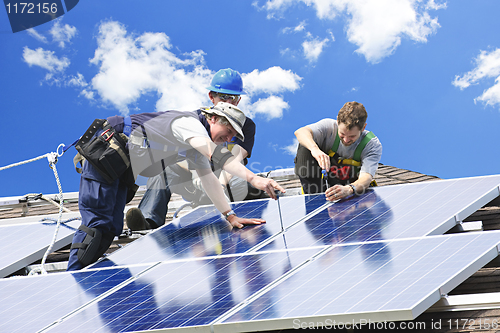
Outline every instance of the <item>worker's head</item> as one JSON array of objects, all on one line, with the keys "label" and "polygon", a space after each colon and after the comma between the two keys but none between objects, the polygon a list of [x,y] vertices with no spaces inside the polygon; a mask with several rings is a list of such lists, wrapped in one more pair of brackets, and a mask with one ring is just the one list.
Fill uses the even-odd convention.
[{"label": "worker's head", "polygon": [[366,126],[367,113],[363,104],[356,102],[347,102],[340,110],[337,117],[338,129],[338,134],[340,139],[345,146],[349,146],[355,142],[361,135]]},{"label": "worker's head", "polygon": [[216,105],[220,102],[225,102],[237,106],[240,100],[240,95],[244,94],[243,89],[243,82],[241,77],[239,73],[232,69],[228,68],[226,69],[222,69],[217,72],[212,79],[211,84],[207,89],[211,90],[209,91],[209,97],[213,104]]},{"label": "worker's head", "polygon": [[246,117],[242,111],[232,104],[224,102],[219,102],[214,107],[205,109],[202,111],[210,126],[211,139],[214,143],[219,144],[226,142],[230,142],[233,137],[235,136],[244,142],[244,135],[242,129],[246,119]]}]

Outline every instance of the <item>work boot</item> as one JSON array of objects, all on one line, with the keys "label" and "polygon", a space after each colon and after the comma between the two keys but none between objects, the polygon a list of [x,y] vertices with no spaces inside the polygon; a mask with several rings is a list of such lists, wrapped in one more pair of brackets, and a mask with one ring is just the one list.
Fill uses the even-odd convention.
[{"label": "work boot", "polygon": [[127,211],[126,216],[126,221],[128,228],[132,231],[147,230],[152,229],[150,225],[144,217],[140,209],[136,208],[132,208]]}]

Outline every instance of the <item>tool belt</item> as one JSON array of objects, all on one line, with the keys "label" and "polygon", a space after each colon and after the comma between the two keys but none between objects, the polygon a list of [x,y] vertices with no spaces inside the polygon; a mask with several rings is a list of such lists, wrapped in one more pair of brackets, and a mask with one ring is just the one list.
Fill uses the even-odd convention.
[{"label": "tool belt", "polygon": [[[75,147],[81,156],[90,163],[109,184],[113,183],[117,179],[121,177],[130,166],[130,161],[126,145],[127,141],[127,137],[122,133],[117,133],[115,129],[104,119],[95,119],[91,126],[87,130],[77,143]],[[78,159],[78,155],[75,159],[75,168]],[[98,135],[97,133],[102,130]]]}]

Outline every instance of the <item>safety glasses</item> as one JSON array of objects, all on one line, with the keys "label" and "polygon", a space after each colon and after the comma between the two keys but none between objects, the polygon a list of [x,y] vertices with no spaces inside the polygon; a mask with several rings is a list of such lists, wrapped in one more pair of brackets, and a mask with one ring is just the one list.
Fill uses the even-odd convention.
[{"label": "safety glasses", "polygon": [[218,93],[218,95],[217,95],[222,101],[231,103],[236,102],[240,99],[240,97],[239,95],[235,95],[225,94]]}]

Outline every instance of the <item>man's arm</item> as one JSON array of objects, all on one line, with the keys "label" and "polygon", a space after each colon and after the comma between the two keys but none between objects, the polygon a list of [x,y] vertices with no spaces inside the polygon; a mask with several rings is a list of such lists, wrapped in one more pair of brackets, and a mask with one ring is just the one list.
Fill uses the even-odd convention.
[{"label": "man's arm", "polygon": [[[255,187],[265,191],[272,199],[278,199],[274,190],[278,190],[283,193],[286,191],[280,186],[274,180],[257,176],[232,157],[224,164],[223,169],[236,176],[245,179]],[[207,169],[196,170],[200,176],[203,186],[208,195],[218,210],[224,214],[230,211],[230,207],[226,200],[219,182],[211,170]],[[189,144],[207,158],[211,160],[212,154],[217,146],[208,137],[193,137],[188,140]],[[231,225],[241,228],[245,224],[259,224],[266,221],[259,219],[242,219],[235,216],[229,216]]]},{"label": "man's arm", "polygon": [[355,194],[351,186],[347,185],[335,185],[326,190],[325,193],[326,198],[330,201],[334,201],[351,195],[356,194],[360,195],[369,187],[371,182],[372,182],[373,178],[371,174],[365,172],[361,172],[358,178],[355,182],[351,183],[356,189],[356,193]]},{"label": "man's arm", "polygon": [[[198,169],[196,170],[200,178],[201,182],[204,189],[214,205],[221,213],[225,214],[231,211],[231,208],[226,200],[223,192],[222,187],[219,182],[214,173],[209,169]],[[256,225],[261,224],[267,222],[263,219],[251,218],[241,218],[231,214],[228,218],[228,222],[234,227],[241,228],[247,224],[252,224]]]},{"label": "man's arm", "polygon": [[314,142],[313,132],[308,126],[304,126],[295,131],[295,135],[299,143],[310,151],[312,156],[316,159],[318,163],[323,170],[328,170],[330,167],[330,157],[326,154],[320,149],[315,141]]},{"label": "man's arm", "polygon": [[[372,174],[375,174],[382,154],[382,147],[377,138],[373,138],[365,148],[361,156],[361,162],[362,164],[360,173],[358,179],[351,184],[354,185],[357,195],[363,194],[373,180]],[[353,189],[349,186],[336,185],[326,191],[327,200],[334,201],[353,194]]]},{"label": "man's arm", "polygon": [[[235,161],[237,161],[241,163],[241,161],[247,157],[248,157],[248,153],[244,148],[240,146],[235,144],[232,150],[231,151],[235,157]],[[229,182],[229,181],[233,176],[225,171],[223,170],[222,169],[219,179],[220,183],[226,186]]]}]

